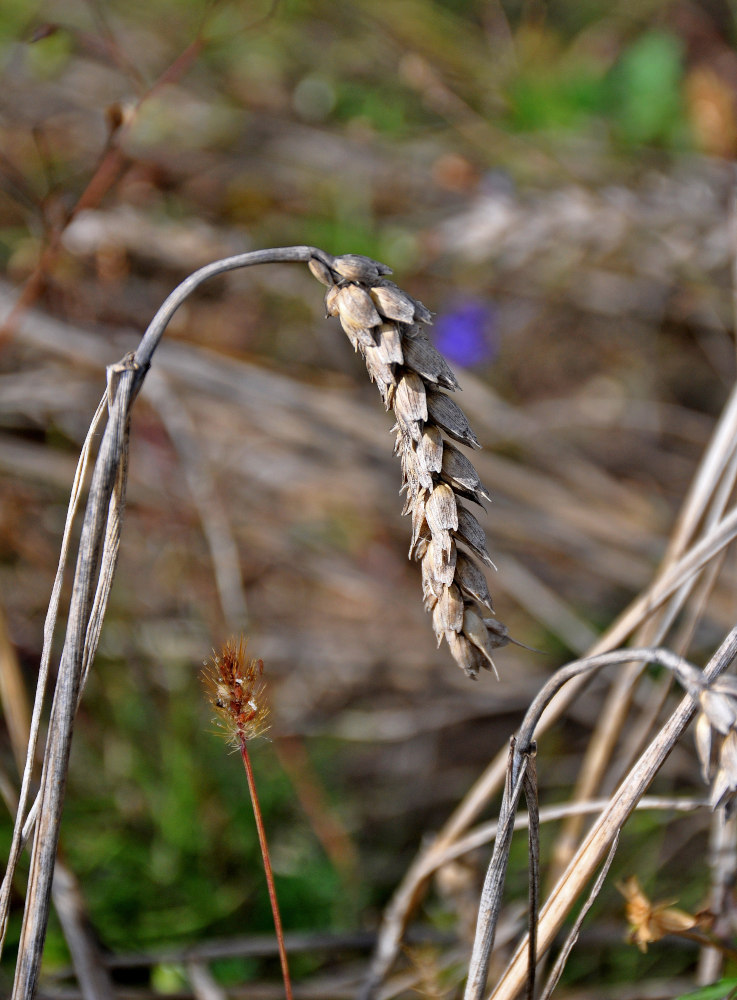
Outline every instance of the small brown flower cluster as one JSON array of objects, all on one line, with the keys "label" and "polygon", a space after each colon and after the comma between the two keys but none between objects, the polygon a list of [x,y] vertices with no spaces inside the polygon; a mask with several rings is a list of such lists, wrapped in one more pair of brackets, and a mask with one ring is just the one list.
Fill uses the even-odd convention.
[{"label": "small brown flower cluster", "polygon": [[226,733],[229,745],[241,750],[243,743],[262,734],[266,730],[269,711],[264,696],[263,661],[246,658],[246,640],[242,637],[238,640],[232,639],[225,644],[219,654],[213,651],[213,656],[204,665],[203,680],[209,692],[211,702],[217,713],[217,723]]},{"label": "small brown flower cluster", "polygon": [[390,269],[367,257],[351,254],[326,260],[312,258],[310,270],[327,287],[326,312],[338,318],[355,350],[361,353],[372,381],[376,382],[387,410],[394,411],[395,452],[400,457],[406,499],[403,513],[412,517],[410,556],[421,563],[425,608],[431,612],[438,645],[444,637],[456,662],[474,679],[481,667],[495,669],[491,652],[510,641],[506,627],[493,617],[493,606],[485,578],[473,557],[493,568],[482,527],[461,499],[478,503],[491,498],[470,461],[449,439],[472,448],[481,447],[463,412],[444,390],[453,391],[459,386],[454,374],[423,332],[423,325],[431,322],[431,312],[385,277]]},{"label": "small brown flower cluster", "polygon": [[626,914],[630,929],[629,940],[637,946],[642,953],[646,952],[649,944],[656,942],[668,935],[680,935],[693,930],[704,922],[703,916],[695,916],[674,906],[674,901],[663,901],[653,904],[642,890],[636,876],[632,876],[617,887],[627,901]]},{"label": "small brown flower cluster", "polygon": [[[737,807],[737,676],[720,676],[705,687],[701,681],[701,690],[694,689],[695,685],[689,685],[690,694],[697,700],[700,709],[695,728],[695,739],[703,777],[707,783],[711,782],[711,805],[713,809],[724,807],[727,817],[731,816]],[[716,753],[716,771],[712,780],[712,754],[714,732],[723,737]]]}]

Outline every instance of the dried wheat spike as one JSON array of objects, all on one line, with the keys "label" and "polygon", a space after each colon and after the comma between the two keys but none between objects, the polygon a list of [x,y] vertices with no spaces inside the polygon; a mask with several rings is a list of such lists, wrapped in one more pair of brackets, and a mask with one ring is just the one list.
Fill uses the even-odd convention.
[{"label": "dried wheat spike", "polygon": [[431,322],[431,312],[385,277],[390,269],[367,257],[352,254],[333,258],[311,259],[309,266],[315,277],[327,286],[325,303],[329,315],[337,316],[354,349],[363,356],[370,378],[377,384],[386,408],[394,413],[395,451],[400,459],[406,498],[403,513],[412,515],[410,556],[421,563],[425,607],[431,614],[438,644],[445,638],[456,661],[472,679],[482,667],[496,671],[491,652],[509,641],[508,630],[493,617],[493,608],[485,577],[473,558],[493,567],[482,527],[460,500],[466,499],[479,504],[491,498],[470,461],[448,438],[472,448],[481,447],[460,407],[443,390],[454,391],[459,385],[452,371],[422,331],[422,325]]}]

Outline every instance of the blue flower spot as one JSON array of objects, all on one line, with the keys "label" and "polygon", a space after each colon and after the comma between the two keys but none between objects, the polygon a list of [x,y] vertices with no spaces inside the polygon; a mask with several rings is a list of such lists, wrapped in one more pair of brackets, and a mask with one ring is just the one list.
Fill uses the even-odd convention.
[{"label": "blue flower spot", "polygon": [[438,350],[452,362],[465,367],[469,367],[490,361],[496,356],[498,348],[494,307],[488,303],[472,299],[461,302],[449,311],[442,313],[436,317],[433,329],[435,344]]}]

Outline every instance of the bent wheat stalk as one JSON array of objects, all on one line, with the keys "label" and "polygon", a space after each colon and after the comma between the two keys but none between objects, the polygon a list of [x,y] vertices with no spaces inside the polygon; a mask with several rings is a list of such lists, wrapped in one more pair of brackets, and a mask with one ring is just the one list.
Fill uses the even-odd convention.
[{"label": "bent wheat stalk", "polygon": [[[267,263],[303,262],[326,287],[327,312],[337,315],[396,419],[396,449],[402,465],[405,511],[413,516],[410,554],[422,564],[423,592],[439,644],[445,638],[455,659],[471,678],[483,667],[493,668],[492,650],[510,640],[505,627],[492,616],[492,605],[485,579],[475,559],[492,566],[482,528],[461,500],[479,503],[489,495],[469,461],[449,439],[477,448],[478,442],[461,410],[444,391],[457,388],[456,378],[421,330],[431,317],[427,309],[386,279],[387,267],[360,255],[333,256],[311,246],[297,246],[242,253],[200,268],[181,283],[159,308],[135,352],[108,369],[108,390],[95,417],[96,427],[106,423],[94,468],[82,525],[66,629],[57,677],[37,799],[31,804],[30,795],[39,730],[46,694],[45,684],[59,608],[59,585],[70,555],[66,540],[46,623],[41,673],[11,849],[0,896],[0,929],[4,939],[12,881],[26,836],[35,831],[12,1000],[30,1000],[36,990],[46,930],[74,718],[87,673],[94,659],[119,551],[120,520],[125,501],[129,416],[163,334],[175,311],[197,287],[210,278],[235,269]],[[68,515],[68,529],[74,519],[87,453],[86,445]]]}]

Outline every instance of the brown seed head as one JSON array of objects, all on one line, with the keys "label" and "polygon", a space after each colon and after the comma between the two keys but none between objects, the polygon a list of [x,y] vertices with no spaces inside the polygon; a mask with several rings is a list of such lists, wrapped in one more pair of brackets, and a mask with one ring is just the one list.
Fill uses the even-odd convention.
[{"label": "brown seed head", "polygon": [[204,664],[203,679],[210,701],[217,713],[216,723],[227,733],[229,744],[238,748],[246,741],[261,735],[267,729],[268,709],[264,696],[263,661],[259,659],[249,659],[246,655],[247,640],[242,635],[238,640],[232,639],[226,642],[219,653],[213,652],[212,657]]},{"label": "brown seed head", "polygon": [[[432,320],[431,312],[384,277],[389,269],[370,258],[348,254],[311,268],[317,279],[328,285],[325,304],[329,314],[337,316],[355,350],[364,358],[370,379],[376,383],[386,407],[395,413],[395,451],[401,463],[405,501],[403,513],[412,515],[411,557],[421,562],[425,608],[432,613],[434,632],[439,643],[445,639],[456,662],[473,678],[481,668],[496,670],[490,653],[510,640],[505,626],[489,616],[493,606],[483,573],[474,559],[493,567],[483,531],[473,515],[458,502],[461,497],[477,503],[491,498],[470,461],[449,439],[471,448],[481,447],[462,410],[443,390],[455,391],[459,384],[446,362],[421,331]],[[456,549],[456,540],[466,549]]]}]

